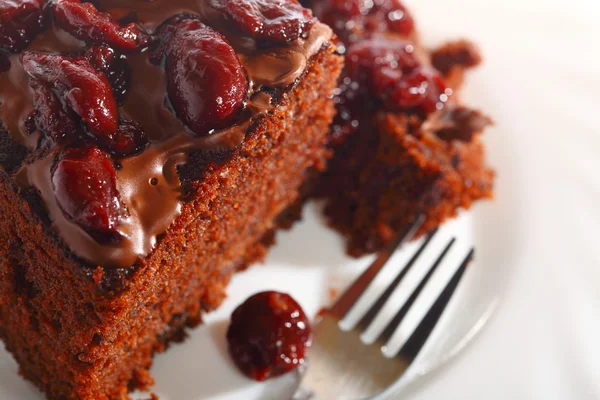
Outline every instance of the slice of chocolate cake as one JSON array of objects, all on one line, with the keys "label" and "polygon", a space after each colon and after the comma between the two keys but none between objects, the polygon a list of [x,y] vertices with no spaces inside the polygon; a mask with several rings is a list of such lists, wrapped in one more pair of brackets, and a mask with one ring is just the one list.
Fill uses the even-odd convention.
[{"label": "slice of chocolate cake", "polygon": [[346,66],[336,93],[338,113],[332,128],[332,139],[335,155],[317,186],[315,196],[325,200],[325,213],[331,225],[348,237],[348,253],[357,256],[378,250],[388,243],[421,213],[427,217],[420,233],[429,232],[449,217],[455,216],[458,210],[469,208],[474,201],[491,197],[494,174],[486,165],[480,134],[491,121],[484,114],[460,104],[457,93],[465,70],[479,64],[481,59],[477,50],[472,44],[464,41],[449,44],[432,52],[423,47],[417,35],[413,18],[399,0],[372,1],[354,0],[315,0],[310,3],[316,16],[332,27],[342,42],[340,47],[346,54]]},{"label": "slice of chocolate cake", "polygon": [[125,399],[129,390],[153,383],[148,373],[153,354],[187,326],[199,324],[203,313],[219,306],[231,274],[264,256],[269,237],[278,227],[278,217],[296,201],[309,170],[322,170],[328,156],[328,132],[335,110],[331,96],[343,63],[330,41],[332,31],[294,0],[271,2],[259,0],[100,0],[89,2],[74,0],[17,0],[0,3],[0,259],[0,337],[19,363],[21,374],[35,384],[51,399]]}]

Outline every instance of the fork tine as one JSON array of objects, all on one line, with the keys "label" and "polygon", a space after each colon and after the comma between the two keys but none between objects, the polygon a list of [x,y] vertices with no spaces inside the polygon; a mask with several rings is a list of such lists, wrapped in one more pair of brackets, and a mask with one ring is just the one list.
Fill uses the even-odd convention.
[{"label": "fork tine", "polygon": [[[447,295],[449,303],[449,298],[454,292],[466,267],[472,259],[474,255],[474,248],[471,249],[457,268],[451,270],[452,274],[447,274],[450,276],[443,276],[438,279],[431,279],[422,290],[420,294],[408,310],[391,336],[390,341],[386,345],[382,347],[382,351],[388,356],[396,356],[421,325],[426,322],[426,318],[432,311],[438,301],[442,298],[449,288],[453,289]],[[428,332],[424,332],[424,335],[428,337],[436,323],[432,323]],[[394,349],[390,349],[388,345],[396,341],[396,339],[400,339],[398,343],[394,345]],[[440,275],[445,272],[443,267],[440,271]],[[442,309],[437,317],[441,316]],[[444,303],[444,308],[448,304]]]},{"label": "fork tine", "polygon": [[401,350],[399,355],[406,359],[411,360],[415,358],[426,342],[441,317],[463,277],[467,269],[468,263],[472,260],[474,253],[472,249],[466,259],[456,271],[454,275],[439,296],[420,324]]},{"label": "fork tine", "polygon": [[425,220],[425,215],[419,215],[411,226],[410,226],[391,243],[389,247],[380,252],[376,259],[366,271],[357,279],[353,283],[339,298],[332,307],[330,307],[329,312],[341,320],[355,304],[364,292],[378,275],[397,248],[408,241],[413,238],[420,228]]},{"label": "fork tine", "polygon": [[423,243],[415,253],[409,260],[404,267],[400,269],[395,278],[388,286],[386,290],[382,293],[376,301],[361,319],[358,325],[364,329],[368,328],[387,302],[399,285],[402,280],[416,262],[438,232],[438,230],[436,230],[427,237]]},{"label": "fork tine", "polygon": [[456,241],[456,238],[452,238],[441,253],[435,260],[432,265],[428,268],[427,272],[416,287],[412,291],[407,287],[405,291],[405,295],[398,302],[398,304],[403,304],[401,308],[394,317],[381,332],[379,336],[375,340],[381,338],[385,344],[389,340],[396,330],[398,326],[402,321],[419,295],[438,267],[442,262]]}]

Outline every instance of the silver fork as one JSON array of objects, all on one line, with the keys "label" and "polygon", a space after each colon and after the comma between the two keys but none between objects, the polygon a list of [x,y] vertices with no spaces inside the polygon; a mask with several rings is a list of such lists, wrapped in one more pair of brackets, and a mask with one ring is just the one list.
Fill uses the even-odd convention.
[{"label": "silver fork", "polygon": [[[314,328],[314,340],[307,357],[308,363],[302,372],[301,386],[292,399],[347,400],[365,399],[381,394],[399,380],[422,348],[450,299],[474,254],[474,249],[470,248],[455,266],[441,274],[439,267],[456,241],[452,238],[443,249],[431,247],[436,232],[428,236],[406,265],[398,269],[396,276],[366,312],[361,313],[354,308],[358,302],[367,300],[364,295],[399,246],[411,239],[423,223],[422,215],[386,249],[382,251],[371,265],[338,299],[333,306],[323,312]],[[402,294],[395,308],[396,314],[383,330],[373,329],[374,321],[383,316],[381,310],[389,308],[394,293]],[[345,327],[340,327],[352,313],[359,322]],[[369,332],[374,333],[373,338],[367,341],[364,335]],[[425,258],[432,259],[431,263],[417,261]],[[425,263],[425,268],[414,267]]]}]

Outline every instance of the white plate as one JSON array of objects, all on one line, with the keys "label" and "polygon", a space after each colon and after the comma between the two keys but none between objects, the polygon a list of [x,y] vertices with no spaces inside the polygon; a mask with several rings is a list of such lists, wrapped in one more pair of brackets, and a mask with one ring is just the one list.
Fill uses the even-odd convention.
[{"label": "white plate", "polygon": [[[279,233],[277,246],[271,251],[266,265],[255,267],[235,277],[228,290],[229,297],[219,310],[206,318],[206,325],[194,330],[184,344],[174,346],[167,352],[156,357],[152,373],[156,380],[154,390],[162,400],[222,400],[283,399],[290,391],[292,376],[260,384],[252,382],[239,374],[228,357],[225,345],[225,332],[230,312],[247,297],[259,291],[271,289],[288,292],[300,302],[309,315],[314,316],[319,309],[331,301],[331,290],[343,287],[367,265],[370,259],[353,260],[345,256],[340,239],[335,233],[323,227],[313,206],[307,208],[303,222],[295,226],[292,232]],[[512,225],[505,222],[517,216],[513,188],[516,184],[515,163],[509,156],[514,145],[504,126],[500,125],[489,132],[491,157],[500,174],[497,203],[478,205],[474,211],[445,226],[442,235],[457,234],[465,245],[469,240],[477,245],[477,259],[469,268],[458,290],[427,344],[407,374],[398,385],[398,390],[417,378],[446,362],[461,350],[480,330],[488,320],[498,304],[508,276],[516,239]],[[414,9],[428,40],[433,44],[460,34],[470,37],[468,25],[472,18],[464,18],[464,10],[449,8],[443,18],[427,16],[441,0],[408,1]],[[0,353],[0,399],[39,400],[41,396],[34,387],[16,376],[18,366],[3,349]],[[492,94],[487,89],[487,82],[498,77],[486,66],[471,79],[464,97],[471,103],[480,105],[500,122],[503,117]],[[496,72],[503,65],[497,53],[493,60]],[[476,0],[463,0],[465,7],[480,3]],[[463,24],[457,29],[454,14]],[[495,35],[496,40],[504,39],[499,35]]]}]

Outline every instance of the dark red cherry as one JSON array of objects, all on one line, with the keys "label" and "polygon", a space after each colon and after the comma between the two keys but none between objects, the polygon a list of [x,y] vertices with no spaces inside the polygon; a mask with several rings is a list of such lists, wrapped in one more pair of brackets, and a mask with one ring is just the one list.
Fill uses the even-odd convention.
[{"label": "dark red cherry", "polygon": [[437,110],[441,109],[448,100],[452,92],[447,86],[443,78],[438,71],[430,67],[421,67],[404,76],[390,92],[386,101],[389,108],[417,108],[427,114],[433,113]]},{"label": "dark red cherry", "polygon": [[399,0],[320,0],[312,2],[315,15],[323,22],[331,26],[344,43],[349,44],[366,38],[373,34],[391,32],[407,36],[414,32],[414,20]]},{"label": "dark red cherry", "polygon": [[122,118],[118,130],[110,142],[105,144],[104,146],[110,153],[119,158],[124,157],[138,153],[146,147],[149,143],[148,139],[141,127],[138,123],[124,118]]},{"label": "dark red cherry", "polygon": [[116,185],[116,173],[112,161],[108,155],[97,148],[77,149],[71,148],[64,151],[57,161],[52,171],[52,182],[55,196],[61,208],[66,215],[95,237],[113,237],[118,235],[117,228],[119,224],[121,209],[119,194]]},{"label": "dark red cherry", "polygon": [[2,0],[0,3],[0,49],[5,49],[12,52],[17,52],[22,49],[38,34],[44,29],[44,21],[42,7],[46,1],[42,0]]},{"label": "dark red cherry", "polygon": [[383,36],[374,36],[373,38],[353,43],[347,50],[347,58],[345,75],[352,83],[346,86],[353,90],[346,90],[342,95],[359,98],[361,93],[367,93],[372,97],[381,101],[386,108],[391,110],[406,109],[415,109],[428,114],[442,107],[452,92],[448,89],[444,80],[440,73],[431,67],[422,65],[416,56],[414,46],[411,42],[388,38]]},{"label": "dark red cherry", "polygon": [[107,78],[104,74],[95,70],[86,58],[71,58],[59,55],[28,52],[24,52],[21,57],[24,68],[30,78],[51,87],[68,106],[81,117],[93,134],[100,137],[107,138],[114,134],[118,128],[118,112],[117,105]]},{"label": "dark red cherry", "polygon": [[112,87],[113,93],[119,104],[123,104],[125,97],[130,86],[132,72],[124,57],[116,52],[111,48],[105,45],[94,45],[87,49],[85,56],[90,62],[93,67],[100,72],[104,73],[107,77]]},{"label": "dark red cherry", "polygon": [[55,142],[61,144],[71,141],[77,138],[80,131],[80,128],[73,115],[66,110],[61,102],[49,85],[40,82],[31,78],[30,83],[33,93],[35,109],[36,111],[34,115],[35,127],[43,132]]},{"label": "dark red cherry", "polygon": [[279,42],[292,42],[311,29],[316,20],[308,9],[303,8],[297,0],[209,0],[210,4],[216,9],[235,22],[245,32],[257,39]]},{"label": "dark red cherry", "polygon": [[293,370],[303,363],[306,352],[311,343],[311,329],[305,313],[295,300],[289,295],[272,291],[257,294],[249,298],[233,312],[227,335],[230,355],[243,373],[254,380],[261,381],[278,376]]},{"label": "dark red cherry", "polygon": [[164,55],[169,101],[175,113],[196,136],[210,135],[211,130],[225,128],[236,118],[244,106],[248,90],[248,81],[244,70],[234,50],[222,35],[196,19],[178,19],[170,22],[159,30],[160,44],[153,57],[155,61]]},{"label": "dark red cherry", "polygon": [[130,51],[139,50],[149,45],[150,37],[144,29],[138,23],[131,23],[122,27],[110,14],[98,11],[92,2],[80,2],[80,0],[54,0],[53,9],[54,17],[57,25],[72,35],[87,43],[106,44],[114,48],[124,51]]}]

